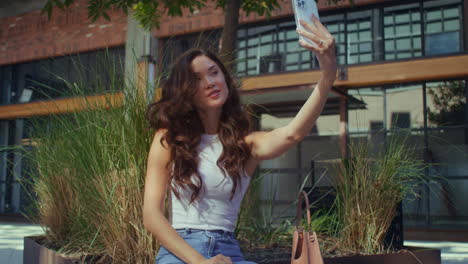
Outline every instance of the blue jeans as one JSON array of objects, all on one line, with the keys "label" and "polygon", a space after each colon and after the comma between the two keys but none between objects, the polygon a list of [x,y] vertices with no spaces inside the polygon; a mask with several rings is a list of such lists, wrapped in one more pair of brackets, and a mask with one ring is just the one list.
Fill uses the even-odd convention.
[{"label": "blue jeans", "polygon": [[[183,239],[202,255],[208,259],[220,254],[230,258],[234,264],[257,264],[254,262],[244,260],[239,244],[233,233],[221,230],[202,230],[187,228],[182,229],[175,229]],[[156,264],[181,264],[185,263],[178,258],[162,246],[161,246],[156,257]]]}]

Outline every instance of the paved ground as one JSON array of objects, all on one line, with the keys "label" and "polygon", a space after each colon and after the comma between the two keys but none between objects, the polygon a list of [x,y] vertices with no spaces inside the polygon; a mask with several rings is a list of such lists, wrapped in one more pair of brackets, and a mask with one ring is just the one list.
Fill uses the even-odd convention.
[{"label": "paved ground", "polygon": [[0,264],[22,264],[23,258],[23,237],[31,235],[38,235],[43,233],[42,229],[37,225],[14,223],[0,223]]},{"label": "paved ground", "polygon": [[[23,255],[23,236],[38,235],[43,233],[42,229],[36,225],[12,223],[0,223],[0,264],[22,264]],[[417,241],[405,241],[405,245],[410,246],[420,246],[434,248],[438,248],[442,250],[442,264],[468,264],[468,243],[450,242],[439,242]]]}]

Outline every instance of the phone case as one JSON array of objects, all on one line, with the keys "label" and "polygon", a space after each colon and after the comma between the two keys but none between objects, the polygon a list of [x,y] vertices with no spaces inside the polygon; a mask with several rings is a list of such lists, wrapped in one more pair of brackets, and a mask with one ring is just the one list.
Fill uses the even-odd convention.
[{"label": "phone case", "polygon": [[[313,26],[314,26],[313,22],[312,21],[312,14],[314,14],[319,20],[319,17],[317,5],[315,0],[292,0],[292,4],[295,17],[295,20],[297,28],[302,29],[307,31],[299,22],[299,20],[303,20],[309,23]],[[301,39],[314,46],[317,47],[316,43],[308,39],[301,36],[299,36],[299,39]]]}]

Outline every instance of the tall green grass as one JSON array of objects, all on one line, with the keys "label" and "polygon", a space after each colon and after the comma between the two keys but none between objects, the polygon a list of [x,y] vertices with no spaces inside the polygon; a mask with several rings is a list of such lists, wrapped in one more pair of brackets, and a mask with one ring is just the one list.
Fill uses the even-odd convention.
[{"label": "tall green grass", "polygon": [[[258,173],[257,171],[254,175],[244,199],[242,203],[239,219],[237,224],[236,233],[244,249],[249,250],[253,250],[261,248],[266,249],[271,249],[280,248],[287,249],[292,247],[292,238],[296,225],[296,215],[289,215],[291,211],[296,212],[298,199],[291,201],[285,208],[279,209],[275,202],[277,186],[272,185],[269,195],[266,199],[262,199],[261,195],[263,180],[267,177],[271,177],[271,173]],[[317,201],[310,201],[311,218],[313,218],[309,227],[304,216],[300,224],[304,228],[311,229],[323,236],[328,236],[335,234],[336,226],[336,213],[331,208],[329,211],[319,210],[315,208]],[[312,173],[308,173],[302,181],[301,186],[297,189],[301,191]],[[319,176],[319,181],[323,177],[325,173]],[[312,192],[315,186],[312,186]]]},{"label": "tall green grass", "polygon": [[35,206],[38,213],[33,219],[45,228],[47,241],[61,252],[80,257],[88,255],[100,256],[115,263],[153,263],[156,242],[142,224],[143,191],[147,157],[153,133],[148,127],[145,115],[147,105],[145,99],[137,95],[135,87],[123,87],[122,76],[112,75],[114,65],[108,65],[108,82],[95,81],[95,84],[110,86],[99,90],[109,92],[127,90],[126,96],[124,105],[106,98],[105,108],[85,98],[84,93],[87,89],[86,82],[71,82],[63,80],[70,95],[84,99],[80,102],[82,111],[46,117],[47,122],[39,122],[39,119],[32,119],[35,145],[32,151],[22,153],[33,167],[30,177],[36,199]]},{"label": "tall green grass", "polygon": [[338,247],[344,252],[364,254],[375,254],[390,250],[384,246],[385,237],[396,213],[397,207],[405,197],[414,193],[417,182],[424,182],[424,162],[417,158],[417,150],[409,144],[409,133],[401,131],[387,137],[386,144],[379,152],[370,152],[376,147],[368,142],[359,142],[351,144],[349,148],[351,158],[342,160],[338,167],[339,172],[337,176],[336,189],[337,195],[335,203],[337,211],[339,227],[337,231]]}]

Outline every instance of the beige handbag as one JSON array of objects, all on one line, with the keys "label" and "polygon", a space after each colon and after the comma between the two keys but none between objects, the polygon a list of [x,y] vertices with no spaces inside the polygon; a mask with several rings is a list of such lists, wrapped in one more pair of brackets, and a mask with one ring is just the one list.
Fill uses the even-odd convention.
[{"label": "beige handbag", "polygon": [[309,208],[309,202],[308,197],[306,192],[302,191],[299,195],[299,198],[297,206],[296,229],[294,232],[292,249],[291,264],[323,264],[323,260],[320,251],[318,239],[315,232],[308,230],[304,230],[300,225],[302,217],[302,204],[303,200],[305,200],[307,211],[307,220],[308,226],[310,226],[311,220]]}]

